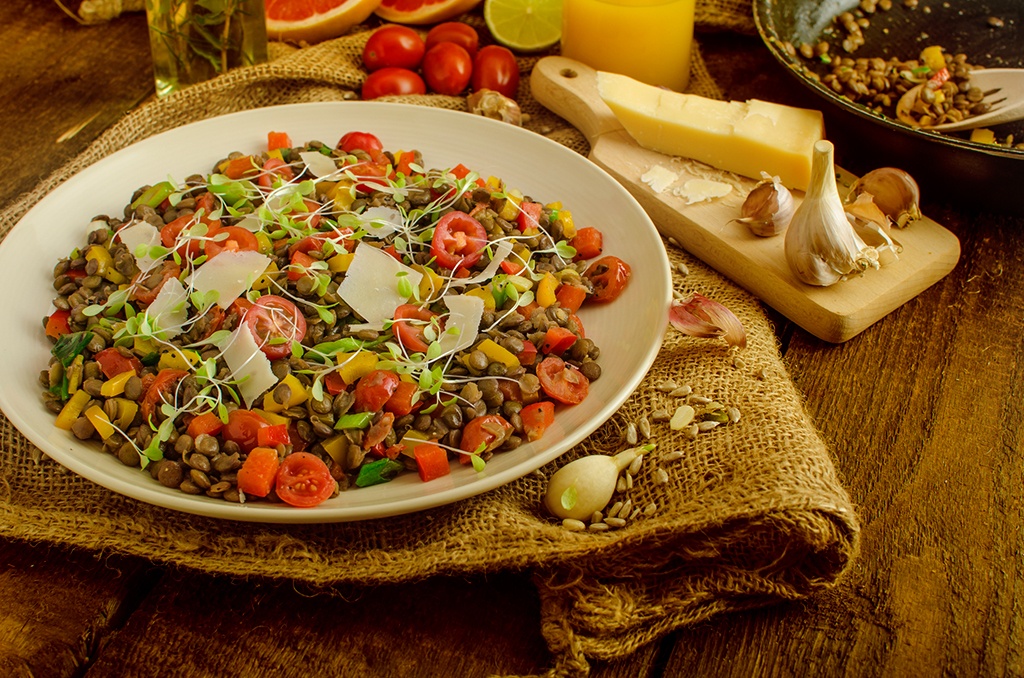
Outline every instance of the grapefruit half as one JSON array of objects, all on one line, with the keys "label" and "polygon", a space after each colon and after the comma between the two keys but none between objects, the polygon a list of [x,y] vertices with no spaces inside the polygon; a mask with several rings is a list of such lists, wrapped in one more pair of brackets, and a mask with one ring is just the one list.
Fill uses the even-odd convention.
[{"label": "grapefruit half", "polygon": [[451,19],[476,7],[483,0],[382,0],[376,10],[376,14],[384,20],[397,23],[419,25],[441,22]]},{"label": "grapefruit half", "polygon": [[367,19],[380,4],[381,0],[265,0],[266,20],[268,37],[272,40],[313,43],[340,36],[356,25]]}]

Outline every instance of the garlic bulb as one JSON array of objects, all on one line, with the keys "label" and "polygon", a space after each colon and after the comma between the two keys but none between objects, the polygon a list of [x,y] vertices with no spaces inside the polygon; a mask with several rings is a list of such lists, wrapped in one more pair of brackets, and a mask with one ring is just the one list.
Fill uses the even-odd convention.
[{"label": "garlic bulb", "polygon": [[910,174],[898,168],[885,167],[870,171],[855,182],[851,187],[845,199],[846,204],[854,203],[861,194],[869,194],[882,212],[891,219],[898,227],[902,228],[921,218],[919,186]]},{"label": "garlic bulb", "polygon": [[780,177],[761,172],[763,179],[750,191],[741,208],[742,217],[735,220],[747,225],[756,236],[768,237],[780,234],[785,231],[791,221],[795,208],[795,204],[792,194],[781,182]]},{"label": "garlic bulb", "polygon": [[834,166],[834,145],[830,142],[821,139],[813,147],[811,182],[803,200],[796,210],[786,234],[784,250],[789,266],[800,280],[810,285],[827,286],[840,281],[849,274],[863,271],[870,267],[878,268],[877,253],[858,236],[846,214],[837,187]]}]

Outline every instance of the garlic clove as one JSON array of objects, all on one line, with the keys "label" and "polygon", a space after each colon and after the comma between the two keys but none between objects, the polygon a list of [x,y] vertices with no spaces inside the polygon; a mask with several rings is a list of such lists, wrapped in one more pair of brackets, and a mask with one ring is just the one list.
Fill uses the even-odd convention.
[{"label": "garlic clove", "polygon": [[871,195],[867,193],[861,193],[853,202],[846,205],[845,209],[858,236],[870,247],[874,248],[878,253],[878,260],[881,265],[886,265],[898,261],[902,246],[891,235],[891,221],[874,202]]},{"label": "garlic clove", "polygon": [[784,247],[786,259],[795,275],[804,283],[820,286],[829,286],[856,272],[864,272],[868,267],[878,268],[878,253],[859,237],[846,214],[836,183],[834,164],[834,145],[826,140],[819,140],[813,147],[811,182],[803,200],[796,210],[787,232]]},{"label": "garlic clove", "polygon": [[791,221],[795,208],[795,203],[791,192],[781,182],[779,177],[762,172],[763,179],[749,192],[741,208],[741,217],[735,220],[747,225],[751,232],[760,237],[769,237],[780,234],[785,231]]},{"label": "garlic clove", "polygon": [[918,184],[909,173],[897,168],[885,167],[870,171],[855,182],[851,187],[845,199],[846,204],[854,203],[861,194],[870,194],[874,202],[898,227],[903,228],[922,217],[920,209],[920,190]]},{"label": "garlic clove", "polygon": [[746,334],[741,322],[727,307],[716,301],[695,293],[688,300],[673,303],[669,311],[669,323],[679,331],[689,336],[705,338],[723,337],[730,346],[746,347]]}]

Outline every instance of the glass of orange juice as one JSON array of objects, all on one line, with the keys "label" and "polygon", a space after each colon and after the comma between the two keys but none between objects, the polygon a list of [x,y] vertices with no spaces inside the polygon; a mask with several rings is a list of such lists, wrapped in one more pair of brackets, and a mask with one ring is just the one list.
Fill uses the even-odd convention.
[{"label": "glass of orange juice", "polygon": [[682,92],[688,86],[696,0],[563,0],[561,51],[563,56],[579,61],[595,69],[626,75],[651,85],[661,86]]}]

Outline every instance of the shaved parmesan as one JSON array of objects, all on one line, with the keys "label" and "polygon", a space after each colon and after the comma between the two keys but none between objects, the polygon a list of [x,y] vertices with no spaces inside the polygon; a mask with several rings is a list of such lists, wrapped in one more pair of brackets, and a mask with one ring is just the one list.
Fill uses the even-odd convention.
[{"label": "shaved parmesan", "polygon": [[220,344],[219,348],[234,380],[238,382],[238,390],[248,408],[261,395],[276,384],[278,380],[271,367],[271,362],[260,349],[247,324],[243,323]]},{"label": "shaved parmesan", "polygon": [[458,278],[450,281],[450,287],[461,287],[472,284],[480,284],[493,278],[500,264],[507,259],[512,250],[512,243],[506,240],[502,240],[497,243],[493,257],[484,270],[475,276],[468,278]]},{"label": "shaved parmesan", "polygon": [[262,223],[258,216],[254,212],[246,215],[240,220],[235,225],[255,233],[260,231],[262,228]]},{"label": "shaved parmesan", "polygon": [[484,310],[484,301],[480,297],[465,295],[448,295],[442,298],[450,312],[445,322],[445,329],[442,335],[438,340],[443,354],[458,352],[472,346],[476,340]]},{"label": "shaved parmesan", "polygon": [[318,178],[323,178],[331,175],[338,171],[334,159],[316,151],[306,151],[299,154],[306,167],[312,175]]},{"label": "shaved parmesan", "polygon": [[641,180],[649,186],[657,193],[661,193],[675,182],[678,178],[677,174],[660,165],[654,165],[645,173],[641,176]]},{"label": "shaved parmesan", "polygon": [[181,334],[189,316],[188,295],[180,281],[176,278],[169,278],[161,287],[159,292],[146,311],[150,321],[158,330],[155,334],[160,340],[169,340]]},{"label": "shaved parmesan", "polygon": [[217,291],[216,303],[225,310],[236,299],[250,289],[253,283],[265,272],[271,261],[267,256],[255,251],[237,251],[225,250],[196,269],[186,280],[186,285],[205,296],[211,291]]},{"label": "shaved parmesan", "polygon": [[362,222],[361,226],[371,235],[378,238],[383,238],[395,232],[404,227],[404,219],[401,213],[396,209],[384,206],[369,207],[359,215]]},{"label": "shaved parmesan", "polygon": [[403,273],[413,289],[418,288],[423,274],[403,264],[386,252],[365,243],[359,243],[345,277],[338,288],[338,294],[348,306],[368,323],[382,323],[393,318],[395,309],[408,301],[408,297],[400,294],[398,290],[398,282]]},{"label": "shaved parmesan", "polygon": [[672,190],[672,194],[686,199],[688,205],[704,201],[708,201],[726,196],[732,191],[732,186],[726,183],[702,179],[690,179],[684,183],[682,187]]},{"label": "shaved parmesan", "polygon": [[[118,231],[117,236],[134,256],[140,245],[144,245],[148,251],[150,247],[161,245],[160,231],[148,222],[140,221]],[[147,255],[140,257],[136,255],[136,263],[140,270],[146,271],[157,261]]]}]

